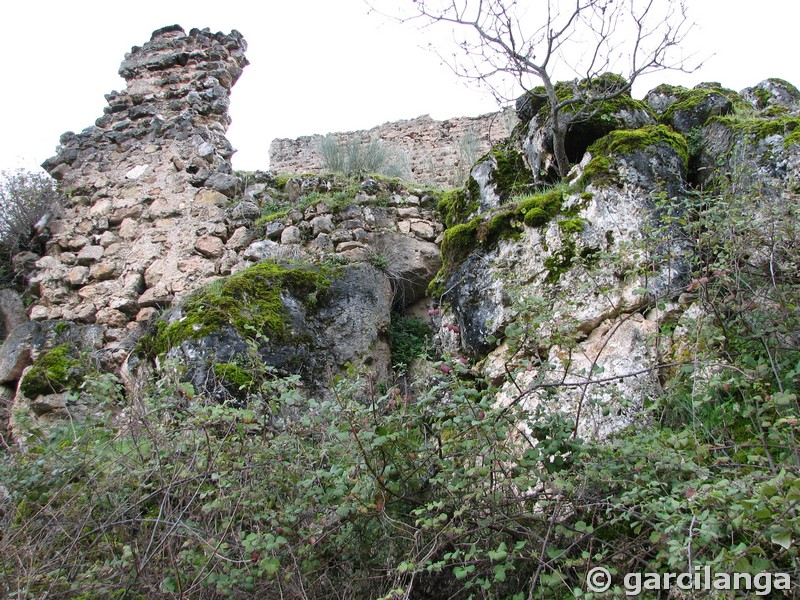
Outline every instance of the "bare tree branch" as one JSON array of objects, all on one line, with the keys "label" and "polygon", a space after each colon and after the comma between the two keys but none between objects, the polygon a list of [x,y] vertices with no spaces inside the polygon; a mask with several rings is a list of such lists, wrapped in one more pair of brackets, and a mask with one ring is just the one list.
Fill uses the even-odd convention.
[{"label": "bare tree branch", "polygon": [[[443,62],[457,75],[487,86],[497,100],[511,101],[509,87],[512,83],[528,93],[539,83],[548,102],[555,157],[559,175],[566,176],[570,166],[565,147],[565,138],[571,124],[592,116],[603,102],[628,93],[638,77],[659,70],[693,71],[701,65],[689,66],[679,50],[693,26],[688,19],[684,0],[547,0],[534,4],[512,0],[412,0],[409,14],[393,17],[402,22],[420,21],[428,25],[451,26],[458,51],[449,58],[436,49]],[[574,75],[571,98],[558,98],[555,80],[567,69]],[[615,72],[625,79],[625,83],[616,85],[592,85],[605,72]],[[373,10],[380,0],[370,0]]]}]

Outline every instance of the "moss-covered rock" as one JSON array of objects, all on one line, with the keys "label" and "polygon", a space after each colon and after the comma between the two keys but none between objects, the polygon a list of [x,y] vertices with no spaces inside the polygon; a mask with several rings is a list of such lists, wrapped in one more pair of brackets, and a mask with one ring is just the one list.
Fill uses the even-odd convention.
[{"label": "moss-covered rock", "polygon": [[[438,202],[437,209],[438,214],[446,228],[452,227],[458,224],[465,222],[479,210],[479,203],[477,198],[472,198],[472,195],[467,187],[446,191]],[[470,177],[469,181],[474,182]]]},{"label": "moss-covered rock", "polygon": [[775,107],[782,107],[792,109],[800,108],[800,90],[788,81],[777,78],[770,78],[752,87],[746,88],[742,91],[742,95],[755,109],[762,110]]},{"label": "moss-covered rock", "polygon": [[698,87],[693,89],[673,88],[674,99],[659,116],[659,122],[670,126],[680,133],[686,134],[706,123],[711,117],[728,115],[733,111],[736,104],[741,105],[742,101],[736,92],[719,87]]},{"label": "moss-covered rock", "polygon": [[200,339],[218,331],[224,327],[234,327],[242,337],[254,339],[261,336],[279,340],[285,335],[288,321],[288,313],[283,300],[283,290],[287,291],[309,305],[316,303],[329,287],[336,272],[327,267],[269,261],[264,261],[196,292],[187,298],[180,308],[180,317],[171,322],[159,321],[154,332],[140,340],[140,348],[150,355],[156,356],[189,339]]},{"label": "moss-covered rock", "polygon": [[629,157],[642,152],[656,154],[663,150],[671,151],[678,159],[682,172],[673,174],[682,179],[686,174],[688,167],[689,153],[686,139],[665,125],[656,125],[633,130],[622,130],[614,131],[593,144],[588,150],[592,158],[586,165],[579,180],[580,185],[592,183],[599,186],[620,184],[616,167],[616,160],[625,156]]},{"label": "moss-covered rock", "polygon": [[20,389],[27,398],[33,399],[40,395],[51,394],[77,390],[84,379],[85,373],[82,361],[76,356],[74,348],[68,344],[62,344],[53,348],[39,357],[23,377],[20,383]]},{"label": "moss-covered rock", "polygon": [[468,201],[473,203],[477,201],[478,205],[478,212],[484,212],[498,207],[515,195],[522,193],[528,189],[533,182],[533,176],[526,164],[523,156],[509,139],[494,146],[490,152],[476,162],[471,171],[470,177],[465,188]]}]

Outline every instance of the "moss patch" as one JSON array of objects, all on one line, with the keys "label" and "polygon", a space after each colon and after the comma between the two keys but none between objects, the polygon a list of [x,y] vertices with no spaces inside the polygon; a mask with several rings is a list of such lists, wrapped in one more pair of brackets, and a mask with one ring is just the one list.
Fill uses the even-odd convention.
[{"label": "moss patch", "polygon": [[554,284],[558,282],[561,276],[572,268],[574,264],[582,263],[589,267],[596,262],[596,258],[600,250],[597,248],[587,248],[577,251],[575,241],[568,238],[564,242],[563,247],[558,251],[554,253],[544,261],[544,266],[547,270],[547,274],[544,279],[545,283]]},{"label": "moss patch", "polygon": [[526,189],[533,181],[532,174],[527,167],[521,154],[509,143],[499,144],[490,151],[489,156],[493,157],[497,165],[491,180],[501,198],[505,200],[512,195]]},{"label": "moss patch", "polygon": [[39,395],[59,393],[69,390],[77,390],[85,378],[81,361],[70,354],[71,345],[63,344],[55,347],[40,357],[25,375],[20,384],[20,388],[26,397],[33,398]]},{"label": "moss patch", "polygon": [[285,337],[288,315],[281,296],[282,290],[286,290],[312,308],[330,286],[335,273],[330,267],[264,261],[194,293],[182,305],[184,316],[179,321],[169,324],[163,321],[157,323],[155,333],[143,339],[139,346],[149,355],[157,356],[188,339],[200,339],[216,332],[224,327],[233,326],[243,337],[252,339],[261,336],[280,341]]},{"label": "moss patch", "polygon": [[610,182],[613,178],[611,156],[630,155],[637,151],[665,144],[675,150],[684,166],[688,169],[689,151],[686,139],[665,125],[656,125],[633,130],[620,130],[614,131],[600,139],[590,146],[588,150],[592,154],[592,159],[586,167],[579,183],[583,185],[593,182],[602,184]]},{"label": "moss patch", "polygon": [[247,391],[254,385],[255,379],[252,374],[236,364],[230,363],[215,363],[213,367],[214,374],[221,383],[232,387],[238,390]]},{"label": "moss patch", "polygon": [[746,135],[754,141],[760,140],[773,135],[781,135],[784,139],[784,147],[798,142],[798,129],[800,129],[800,117],[794,116],[781,116],[777,118],[758,117],[752,118],[731,117],[717,117],[712,120],[731,129],[737,133]]},{"label": "moss patch", "polygon": [[[444,224],[447,228],[466,222],[479,208],[477,197],[472,195],[466,188],[460,188],[445,192],[437,205],[437,211]],[[475,180],[470,178],[471,183]]]}]

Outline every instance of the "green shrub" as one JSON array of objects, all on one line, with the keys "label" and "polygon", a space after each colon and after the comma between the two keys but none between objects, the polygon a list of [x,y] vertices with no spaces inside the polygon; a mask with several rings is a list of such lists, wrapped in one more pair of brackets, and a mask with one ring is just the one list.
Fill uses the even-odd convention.
[{"label": "green shrub", "polygon": [[340,141],[331,133],[319,139],[317,146],[324,167],[331,172],[349,175],[359,175],[376,174],[403,179],[411,179],[411,174],[409,159],[405,152],[387,148],[381,140],[374,139],[366,142],[354,138],[346,141]]}]

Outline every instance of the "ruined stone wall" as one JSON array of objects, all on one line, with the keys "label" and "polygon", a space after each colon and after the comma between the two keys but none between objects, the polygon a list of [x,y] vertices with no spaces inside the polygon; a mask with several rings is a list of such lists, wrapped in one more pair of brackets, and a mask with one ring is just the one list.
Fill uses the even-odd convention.
[{"label": "ruined stone wall", "polygon": [[108,93],[105,114],[81,133],[63,133],[57,153],[42,166],[61,183],[69,196],[52,223],[46,255],[37,261],[30,283],[40,299],[30,312],[33,320],[62,319],[105,325],[108,340],[120,339],[133,321],[146,319],[152,311],[224,271],[226,229],[223,206],[235,192],[238,181],[232,174],[230,159],[234,151],[224,135],[230,123],[228,112],[230,90],[247,64],[245,39],[236,31],[226,34],[194,29],[187,34],[177,24],[154,32],[150,41],[126,54],[119,71],[128,84],[124,91]]},{"label": "ruined stone wall", "polygon": [[[426,115],[413,119],[386,123],[368,130],[334,133],[334,138],[343,145],[355,139],[364,142],[380,140],[404,162],[410,180],[422,183],[431,183],[443,186],[461,185],[466,178],[469,168],[478,158],[489,150],[492,144],[509,135],[514,116],[513,111],[501,111],[474,117],[464,117],[437,121]],[[326,171],[317,146],[323,136],[314,135],[290,139],[275,139],[270,146],[270,167],[274,172],[289,173],[322,173]]]}]

